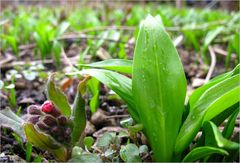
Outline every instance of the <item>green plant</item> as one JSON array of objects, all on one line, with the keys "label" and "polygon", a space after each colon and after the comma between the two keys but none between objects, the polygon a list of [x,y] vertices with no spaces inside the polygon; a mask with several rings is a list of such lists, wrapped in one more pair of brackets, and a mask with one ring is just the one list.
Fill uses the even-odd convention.
[{"label": "green plant", "polygon": [[[51,101],[47,101],[41,106],[33,105],[29,106],[27,110],[27,114],[22,118],[19,117],[8,108],[0,111],[0,116],[1,126],[12,128],[23,140],[26,140],[31,143],[35,146],[48,151],[54,155],[57,160],[62,161],[66,161],[71,158],[72,150],[75,145],[81,144],[82,138],[82,134],[85,128],[86,123],[85,106],[85,102],[82,96],[85,90],[86,85],[86,81],[89,80],[89,76],[80,82],[78,87],[78,91],[72,108],[70,106],[65,95],[56,87],[51,76],[48,81],[47,88],[48,99]],[[27,149],[27,159],[29,162],[31,151],[30,145]]]},{"label": "green plant", "polygon": [[[143,125],[143,131],[148,139],[154,154],[155,161],[195,161],[201,159],[207,161],[212,159],[211,154],[223,155],[221,162],[230,158],[226,157],[233,151],[238,152],[239,145],[223,137],[216,126],[221,124],[225,119],[234,113],[240,100],[239,93],[240,90],[239,77],[240,64],[232,71],[221,75],[213,79],[193,92],[186,105],[185,103],[186,95],[186,80],[182,65],[177,52],[169,36],[164,29],[162,22],[159,16],[153,17],[149,15],[141,24],[136,44],[133,61],[116,60],[114,65],[107,61],[84,65],[92,68],[70,73],[69,75],[74,75],[79,74],[92,76],[109,87],[115,92],[127,103],[129,112],[136,123]],[[213,134],[202,134],[201,137],[196,139],[196,143],[192,142],[201,128]],[[132,79],[116,72],[115,71],[132,74]],[[231,119],[230,123],[236,122]],[[95,69],[99,67],[103,69]],[[206,125],[206,123],[212,126]]]}]

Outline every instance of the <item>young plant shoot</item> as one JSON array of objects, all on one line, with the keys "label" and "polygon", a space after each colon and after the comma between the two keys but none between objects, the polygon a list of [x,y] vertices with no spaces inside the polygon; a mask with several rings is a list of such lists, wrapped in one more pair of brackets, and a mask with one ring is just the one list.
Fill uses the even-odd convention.
[{"label": "young plant shoot", "polygon": [[[232,115],[237,109],[236,105],[238,105],[240,98],[239,94],[240,90],[240,85],[239,81],[240,75],[240,64],[233,71],[220,75],[194,91],[190,97],[187,105],[185,105],[186,93],[186,79],[180,59],[176,49],[168,34],[165,30],[160,17],[159,16],[153,17],[150,15],[141,23],[136,43],[133,61],[123,60],[118,59],[112,62],[106,61],[83,65],[81,66],[89,68],[80,71],[71,73],[72,75],[77,74],[92,76],[109,87],[114,91],[127,103],[129,112],[137,124],[143,124],[143,131],[147,138],[153,151],[155,161],[167,162],[174,161],[195,161],[201,159],[210,160],[212,154],[223,155],[222,161],[227,160],[230,149],[220,145],[225,143],[229,145],[233,143],[222,136],[218,143],[202,143],[206,136],[203,133],[196,143],[192,143],[197,134],[206,122],[210,123],[219,122],[214,125],[219,125],[228,117]],[[117,72],[132,74],[132,79],[123,75]],[[220,115],[225,113],[225,118]],[[238,148],[234,148],[235,151],[238,152]],[[213,139],[208,141],[214,141]]]}]

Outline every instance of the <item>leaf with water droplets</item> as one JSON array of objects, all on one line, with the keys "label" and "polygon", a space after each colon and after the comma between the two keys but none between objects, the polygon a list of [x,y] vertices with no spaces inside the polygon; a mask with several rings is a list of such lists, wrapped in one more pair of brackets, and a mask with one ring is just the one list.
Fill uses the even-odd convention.
[{"label": "leaf with water droplets", "polygon": [[156,18],[149,16],[142,22],[137,40],[134,54],[133,67],[133,78],[132,80],[134,101],[139,113],[141,122],[144,127],[144,132],[150,142],[156,161],[171,161],[175,143],[179,128],[181,124],[181,119],[183,111],[186,91],[186,81],[182,65],[175,47],[169,36],[164,29],[162,24],[159,20],[160,17]]}]

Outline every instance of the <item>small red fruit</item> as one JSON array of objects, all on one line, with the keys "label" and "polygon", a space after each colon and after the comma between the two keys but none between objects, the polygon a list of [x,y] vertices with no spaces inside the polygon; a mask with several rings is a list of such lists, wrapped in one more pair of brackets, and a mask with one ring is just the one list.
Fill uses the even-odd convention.
[{"label": "small red fruit", "polygon": [[46,101],[42,104],[41,109],[42,111],[46,113],[51,113],[54,108],[54,106],[52,102],[50,101]]}]

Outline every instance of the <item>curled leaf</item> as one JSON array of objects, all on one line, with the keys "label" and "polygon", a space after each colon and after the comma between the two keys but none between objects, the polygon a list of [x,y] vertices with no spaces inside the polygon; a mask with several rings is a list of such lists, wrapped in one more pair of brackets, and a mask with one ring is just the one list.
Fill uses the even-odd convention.
[{"label": "curled leaf", "polygon": [[37,147],[43,149],[47,150],[53,154],[58,160],[62,161],[66,161],[69,157],[69,153],[68,153],[66,148],[61,144],[57,142],[50,136],[36,130],[33,124],[27,123],[25,123],[24,126],[24,130],[28,141]]}]

